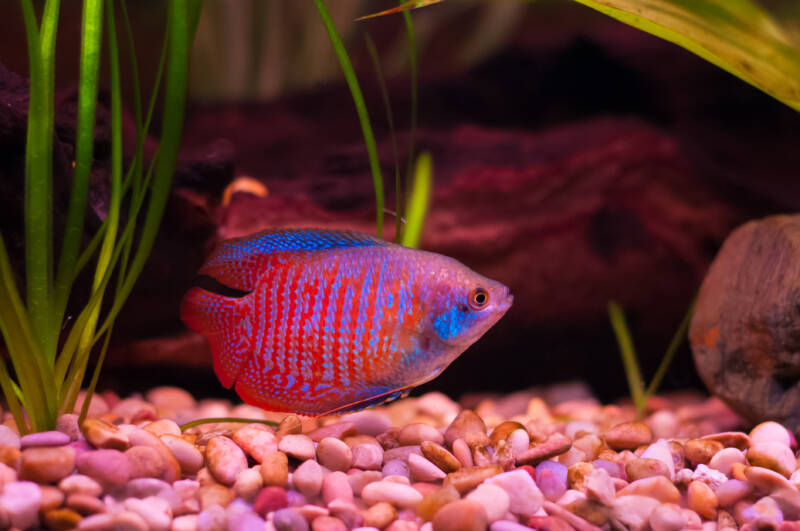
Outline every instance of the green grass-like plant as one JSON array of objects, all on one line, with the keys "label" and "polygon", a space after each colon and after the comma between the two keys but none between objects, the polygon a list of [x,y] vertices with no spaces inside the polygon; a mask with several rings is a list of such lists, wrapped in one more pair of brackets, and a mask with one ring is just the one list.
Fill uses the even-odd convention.
[{"label": "green grass-like plant", "polygon": [[[0,328],[13,371],[0,359],[0,386],[20,433],[53,429],[59,414],[73,411],[93,347],[102,345],[81,415],[85,416],[115,320],[141,271],[153,245],[170,190],[183,123],[189,49],[201,8],[201,0],[171,0],[167,4],[166,36],[161,62],[146,114],[142,110],[133,38],[124,2],[118,3],[133,63],[134,106],[137,135],[136,149],[127,169],[123,171],[122,134],[122,97],[115,0],[84,0],[83,7],[74,172],[63,238],[57,248],[54,244],[52,214],[55,46],[60,0],[46,0],[39,22],[32,0],[20,0],[29,55],[30,97],[25,159],[25,301],[20,294],[4,241],[0,233]],[[95,120],[104,27],[110,79],[111,143],[110,194],[107,218],[86,247],[82,243],[93,154]],[[164,103],[160,143],[154,160],[145,168],[143,150],[163,72],[165,70]],[[88,300],[68,327],[64,317],[76,277],[92,262],[94,267]]]}]

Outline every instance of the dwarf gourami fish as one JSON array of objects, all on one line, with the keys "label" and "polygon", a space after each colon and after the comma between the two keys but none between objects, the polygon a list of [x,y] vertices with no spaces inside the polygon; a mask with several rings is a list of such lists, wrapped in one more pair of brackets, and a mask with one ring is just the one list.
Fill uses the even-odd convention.
[{"label": "dwarf gourami fish", "polygon": [[205,336],[211,345],[216,375],[225,387],[233,386],[245,402],[270,410],[315,415],[357,410],[405,395],[414,387],[434,378],[504,315],[514,300],[506,286],[477,274],[453,258],[397,245],[357,232],[314,229],[270,230],[220,243],[199,272],[242,296],[228,296],[196,286],[187,292],[181,304],[181,318],[191,329]]}]

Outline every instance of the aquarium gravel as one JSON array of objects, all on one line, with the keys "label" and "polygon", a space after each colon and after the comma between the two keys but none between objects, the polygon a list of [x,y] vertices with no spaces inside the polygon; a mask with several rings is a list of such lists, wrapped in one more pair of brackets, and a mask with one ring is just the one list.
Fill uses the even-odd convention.
[{"label": "aquarium gravel", "polygon": [[[79,427],[77,415],[62,415],[56,431],[19,436],[9,414],[0,428],[0,525],[4,528],[183,530],[263,529],[285,531],[344,531],[350,529],[519,531],[529,528],[546,530],[651,529],[655,531],[687,529],[800,529],[800,498],[795,437],[781,425],[766,421],[748,432],[730,431],[742,422],[717,399],[681,394],[651,398],[646,419],[635,421],[632,405],[603,405],[591,398],[569,398],[569,388],[560,387],[471,400],[474,409],[465,409],[439,392],[402,400],[387,406],[336,417],[308,418],[270,412],[221,400],[197,400],[179,388],[164,387],[151,390],[145,397],[120,398],[109,392],[92,398],[89,418]],[[181,432],[181,423],[212,417],[247,417],[255,422],[201,424]],[[256,421],[278,421],[277,429]]]}]

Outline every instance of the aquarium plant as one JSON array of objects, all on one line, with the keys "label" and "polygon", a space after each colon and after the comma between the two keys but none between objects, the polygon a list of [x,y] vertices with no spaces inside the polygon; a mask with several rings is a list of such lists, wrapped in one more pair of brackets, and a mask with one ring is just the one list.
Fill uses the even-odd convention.
[{"label": "aquarium plant", "polygon": [[[7,250],[0,233],[0,326],[10,365],[0,359],[0,386],[20,433],[53,429],[59,414],[73,411],[85,375],[90,355],[96,344],[101,347],[81,416],[85,416],[115,321],[145,263],[153,245],[168,198],[176,162],[183,121],[189,50],[201,8],[201,0],[172,0],[166,4],[166,26],[162,56],[147,108],[143,108],[134,47],[134,39],[124,3],[111,0],[83,0],[74,172],[63,236],[55,242],[53,222],[53,198],[54,70],[60,1],[47,0],[38,17],[32,0],[19,0],[26,34],[30,76],[30,93],[25,158],[25,291],[20,293]],[[107,217],[87,245],[83,240],[93,149],[101,56],[108,58],[111,136],[110,191]],[[123,169],[120,40],[130,49],[137,146]],[[157,152],[149,162],[144,157],[144,142],[150,127],[162,77],[164,98],[160,140]],[[91,291],[87,294],[73,294],[75,279],[91,265]],[[71,296],[85,296],[86,304],[69,320],[66,314]],[[123,39],[118,39],[118,24],[123,28]]]}]

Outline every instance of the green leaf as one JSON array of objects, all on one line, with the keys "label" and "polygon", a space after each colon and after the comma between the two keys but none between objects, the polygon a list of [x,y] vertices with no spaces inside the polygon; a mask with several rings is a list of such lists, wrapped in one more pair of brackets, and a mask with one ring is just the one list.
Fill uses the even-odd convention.
[{"label": "green leaf", "polygon": [[781,27],[766,11],[750,0],[574,0],[623,22],[681,46],[742,79],[795,109],[800,111],[800,54],[790,38]]},{"label": "green leaf", "polygon": [[432,184],[432,159],[430,153],[422,152],[417,160],[413,182],[413,186],[406,209],[407,220],[401,241],[402,245],[415,248],[419,245],[426,215],[429,207]]},{"label": "green leaf", "polygon": [[637,412],[637,417],[641,417],[646,407],[646,399],[643,381],[633,343],[623,310],[618,303],[612,301],[608,303],[608,310],[610,321],[618,343],[632,399]]},{"label": "green leaf", "polygon": [[442,2],[443,0],[408,0],[410,1],[401,2],[399,6],[379,12],[357,18],[356,20],[364,20],[403,12],[407,12],[410,10],[415,9]]}]

